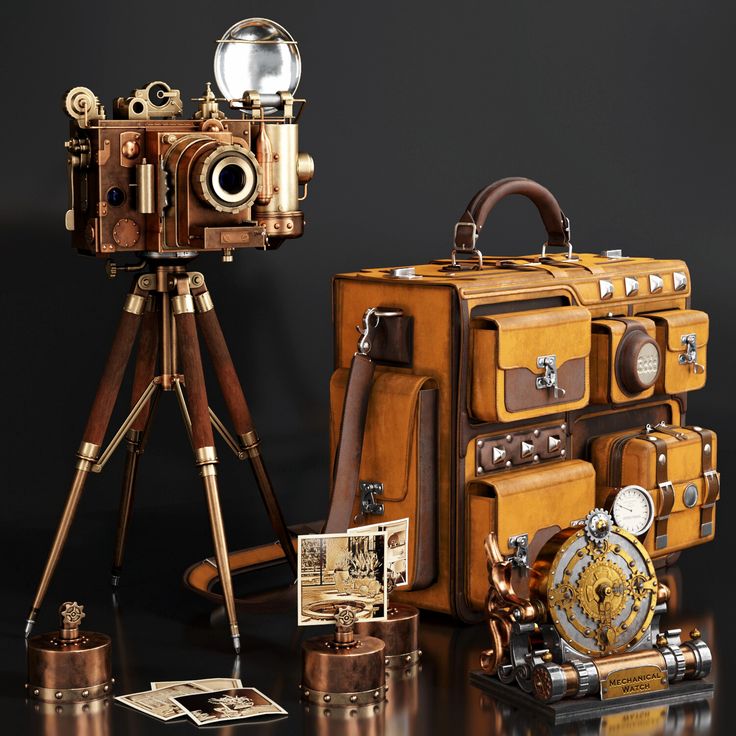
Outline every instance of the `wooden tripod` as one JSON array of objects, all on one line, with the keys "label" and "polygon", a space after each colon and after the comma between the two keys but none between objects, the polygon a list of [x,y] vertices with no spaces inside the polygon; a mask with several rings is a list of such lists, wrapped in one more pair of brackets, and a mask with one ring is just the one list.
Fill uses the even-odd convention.
[{"label": "wooden tripod", "polygon": [[[162,390],[176,394],[205,490],[215,549],[215,555],[235,651],[240,649],[239,635],[225,534],[218,493],[213,425],[239,459],[248,458],[271,523],[295,577],[297,561],[288,531],[260,452],[260,445],[246,400],[202,274],[186,271],[185,265],[153,264],[150,271],[136,278],[124,304],[123,311],[92,407],[78,452],[75,473],[66,503],[26,624],[25,635],[29,636],[66,541],[89,472],[100,472],[123,438],[127,441],[127,455],[112,572],[113,587],[119,584],[139,458],[145,446],[156,404]],[[127,417],[104,451],[100,451],[139,329],[141,333],[134,372],[131,409]],[[235,432],[231,433],[209,407],[198,338],[197,327],[204,338]]]}]

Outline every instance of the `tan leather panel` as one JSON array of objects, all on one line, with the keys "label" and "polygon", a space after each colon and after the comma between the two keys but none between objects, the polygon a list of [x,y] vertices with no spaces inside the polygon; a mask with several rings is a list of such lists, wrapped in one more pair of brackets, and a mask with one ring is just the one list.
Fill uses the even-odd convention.
[{"label": "tan leather panel", "polygon": [[[590,326],[590,315],[587,309],[571,307],[560,307],[549,310],[522,312],[515,316],[531,315],[528,321],[528,330],[522,329],[523,320],[514,320],[511,336],[505,336],[505,318],[498,322],[498,317],[485,317],[473,322],[482,326],[472,329],[470,368],[470,407],[472,416],[487,422],[503,422],[536,417],[551,413],[581,408],[588,403],[589,389],[588,366],[591,341]],[[544,370],[536,366],[538,356],[557,355],[558,384],[567,393],[556,398],[550,389],[537,389],[535,382],[536,376],[544,375]],[[573,309],[576,320],[568,334],[556,323],[559,318],[557,311],[569,314]],[[519,349],[507,347],[507,370],[500,369],[499,362],[500,341],[507,344],[519,343]],[[529,360],[534,352],[533,366],[513,366],[511,358]],[[539,312],[555,314],[554,320],[542,319],[538,325]],[[509,377],[514,370],[525,370],[527,380],[519,373]],[[545,329],[541,324],[554,325]],[[498,329],[489,329],[494,323]]]},{"label": "tan leather panel", "polygon": [[439,439],[438,537],[439,559],[438,581],[428,589],[395,595],[396,601],[404,601],[423,608],[448,613],[454,611],[451,599],[450,558],[453,536],[451,530],[451,432],[453,428],[451,396],[452,392],[452,312],[454,292],[447,284],[435,285],[386,279],[382,273],[381,280],[335,277],[334,284],[335,359],[337,368],[347,368],[355,351],[358,336],[354,326],[361,323],[364,311],[371,306],[388,306],[401,308],[406,316],[414,317],[413,362],[412,368],[391,368],[396,372],[409,374],[414,373],[434,379],[439,389],[438,414]]},{"label": "tan leather panel", "polygon": [[595,474],[592,464],[581,460],[570,460],[510,471],[474,481],[468,485],[467,537],[466,541],[469,564],[466,573],[466,592],[474,608],[482,609],[488,590],[487,564],[484,549],[484,540],[491,530],[497,534],[501,551],[505,554],[514,553],[508,544],[509,537],[527,533],[531,541],[538,530],[555,525],[566,529],[572,521],[583,518],[595,505]]},{"label": "tan leather panel", "polygon": [[[656,391],[663,393],[675,394],[702,388],[705,384],[707,376],[707,345],[709,334],[709,319],[707,313],[697,310],[682,309],[648,313],[647,317],[651,318],[656,324],[658,342],[663,355],[664,369],[656,385]],[[696,334],[697,362],[706,368],[705,372],[695,373],[692,365],[679,363],[679,358],[684,352],[685,348],[682,342],[682,336],[692,333]]]},{"label": "tan leather panel", "polygon": [[494,329],[497,334],[497,364],[500,369],[526,368],[536,373],[541,373],[536,363],[539,355],[556,354],[558,367],[563,365],[568,360],[587,356],[590,351],[590,312],[582,307],[564,306],[551,309],[526,311],[478,318],[473,325],[475,329]]}]

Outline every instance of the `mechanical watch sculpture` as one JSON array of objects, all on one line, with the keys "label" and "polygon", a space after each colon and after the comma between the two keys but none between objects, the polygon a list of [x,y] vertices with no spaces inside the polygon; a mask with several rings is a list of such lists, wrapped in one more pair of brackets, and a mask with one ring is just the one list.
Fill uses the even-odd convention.
[{"label": "mechanical watch sculpture", "polygon": [[515,684],[547,704],[565,698],[599,694],[604,700],[659,691],[684,679],[703,679],[711,669],[711,651],[695,629],[689,641],[681,642],[679,630],[661,630],[659,620],[667,608],[669,589],[657,580],[652,560],[635,536],[615,525],[608,511],[594,508],[582,523],[556,533],[544,544],[531,564],[519,557],[503,557],[494,534],[489,535],[486,544],[491,585],[487,604],[492,645],[481,654],[481,665],[485,674],[496,675],[503,684]]}]

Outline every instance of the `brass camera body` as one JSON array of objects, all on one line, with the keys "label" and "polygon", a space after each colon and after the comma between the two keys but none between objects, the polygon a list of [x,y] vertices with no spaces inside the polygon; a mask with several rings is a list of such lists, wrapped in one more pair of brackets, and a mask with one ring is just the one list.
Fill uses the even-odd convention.
[{"label": "brass camera body", "polygon": [[104,109],[89,88],[77,87],[66,93],[65,110],[72,119],[67,143],[70,202],[65,221],[75,247],[80,253],[109,258],[116,253],[129,252],[177,255],[218,250],[229,260],[235,248],[275,249],[286,239],[302,236],[305,218],[299,206],[315,168],[311,156],[298,150],[298,115],[294,114],[295,103],[305,104],[287,92],[265,95],[247,91],[241,100],[227,101],[241,113],[239,118],[226,118],[208,84],[192,119],[180,119],[183,107],[180,92],[157,80],[114,102],[114,119],[107,119]]}]

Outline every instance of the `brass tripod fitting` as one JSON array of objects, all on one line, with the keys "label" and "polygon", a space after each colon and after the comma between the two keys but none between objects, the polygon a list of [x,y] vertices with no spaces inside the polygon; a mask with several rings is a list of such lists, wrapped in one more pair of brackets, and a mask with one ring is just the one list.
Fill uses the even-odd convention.
[{"label": "brass tripod fitting", "polygon": [[253,430],[237,436],[244,450],[245,450],[250,458],[260,456],[260,451],[259,447],[260,443],[260,439],[255,431]]}]

